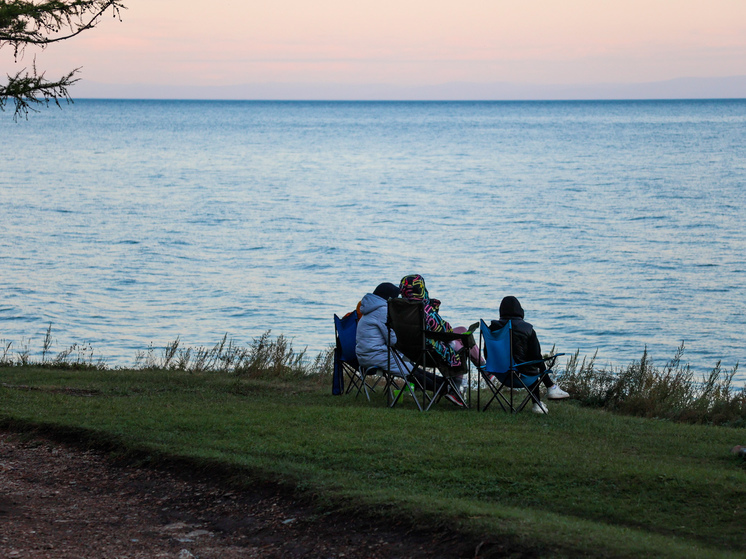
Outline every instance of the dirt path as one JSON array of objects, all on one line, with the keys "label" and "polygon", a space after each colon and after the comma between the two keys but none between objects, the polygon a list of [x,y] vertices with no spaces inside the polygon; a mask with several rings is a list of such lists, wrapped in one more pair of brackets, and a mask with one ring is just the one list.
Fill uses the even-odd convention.
[{"label": "dirt path", "polygon": [[503,556],[506,552],[493,544],[476,546],[458,535],[415,533],[405,527],[381,521],[368,521],[346,518],[339,514],[321,515],[310,505],[301,503],[269,486],[237,491],[190,472],[172,472],[116,464],[104,454],[77,449],[42,438],[26,440],[0,429],[0,558],[163,558],[186,559],[275,557],[292,558],[400,558],[413,557],[434,558]]}]

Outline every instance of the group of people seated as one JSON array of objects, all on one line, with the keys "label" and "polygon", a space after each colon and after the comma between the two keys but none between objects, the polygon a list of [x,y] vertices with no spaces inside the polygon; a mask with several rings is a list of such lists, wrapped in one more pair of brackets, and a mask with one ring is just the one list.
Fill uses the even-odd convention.
[{"label": "group of people seated", "polygon": [[[437,374],[416,367],[399,353],[397,359],[389,359],[389,342],[393,352],[397,340],[394,332],[389,333],[387,323],[388,299],[401,297],[411,301],[423,302],[426,330],[433,332],[466,332],[466,328],[458,327],[454,328],[439,315],[440,301],[429,296],[424,279],[421,275],[406,275],[400,282],[398,286],[388,282],[382,283],[362,298],[356,310],[358,317],[356,340],[356,352],[359,363],[364,369],[375,368],[388,370],[396,376],[407,377],[412,375],[425,390],[437,390],[445,380]],[[517,363],[542,359],[540,344],[532,325],[524,320],[524,312],[518,299],[509,295],[503,299],[500,306],[500,319],[491,321],[489,328],[493,331],[499,330],[511,319],[513,330],[512,347],[514,358]],[[428,349],[434,352],[445,365],[455,370],[463,369],[464,349],[456,342],[447,342],[427,338]],[[547,373],[543,378],[549,400],[568,398],[569,394],[562,390]],[[540,387],[538,382],[529,388],[536,397],[532,410],[536,413],[547,413],[546,405],[540,401]],[[456,406],[465,406],[464,400],[450,385],[444,397]],[[538,365],[530,365],[520,372],[528,375],[539,374],[547,370],[542,360]],[[478,366],[485,364],[477,346],[469,349],[468,357]],[[459,378],[455,384],[461,383],[465,389],[465,379]]]}]

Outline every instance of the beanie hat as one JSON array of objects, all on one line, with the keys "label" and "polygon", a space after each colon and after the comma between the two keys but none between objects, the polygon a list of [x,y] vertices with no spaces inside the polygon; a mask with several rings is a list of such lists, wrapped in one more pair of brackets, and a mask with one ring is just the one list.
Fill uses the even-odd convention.
[{"label": "beanie hat", "polygon": [[399,297],[400,293],[399,288],[395,285],[391,283],[385,282],[377,286],[373,292],[373,294],[387,300],[390,298],[395,298]]}]

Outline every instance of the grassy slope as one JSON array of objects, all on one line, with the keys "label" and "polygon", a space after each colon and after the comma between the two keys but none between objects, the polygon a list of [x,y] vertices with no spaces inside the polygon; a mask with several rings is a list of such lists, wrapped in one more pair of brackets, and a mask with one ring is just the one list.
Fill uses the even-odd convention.
[{"label": "grassy slope", "polygon": [[[527,412],[512,417],[497,411],[482,413],[460,411],[444,403],[427,414],[410,408],[385,409],[382,402],[331,396],[326,388],[283,391],[259,381],[240,381],[214,373],[204,376],[182,373],[130,371],[82,372],[14,367],[0,370],[0,419],[78,428],[116,438],[124,447],[227,464],[244,469],[255,478],[285,482],[345,506],[378,508],[425,522],[456,526],[467,532],[509,538],[548,555],[710,557],[742,556],[746,551],[746,472],[742,462],[727,453],[732,445],[746,442],[745,429],[693,426],[619,416],[578,407],[569,402],[550,404],[551,414],[543,418]],[[52,390],[61,386],[97,391],[93,394]],[[19,390],[18,385],[42,387],[50,390]]]}]

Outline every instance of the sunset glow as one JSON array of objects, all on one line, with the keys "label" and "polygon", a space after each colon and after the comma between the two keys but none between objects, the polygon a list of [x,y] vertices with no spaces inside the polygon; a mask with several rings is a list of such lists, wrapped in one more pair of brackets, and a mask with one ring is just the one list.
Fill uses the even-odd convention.
[{"label": "sunset glow", "polygon": [[130,0],[120,22],[106,16],[95,30],[36,54],[29,51],[17,65],[7,49],[0,59],[8,71],[37,57],[37,63],[52,75],[82,65],[84,80],[111,84],[220,85],[276,83],[432,85],[451,82],[554,84],[647,82],[686,77],[717,77],[746,75],[746,3],[741,0],[636,0],[601,2],[594,0],[539,1],[435,0],[384,0],[374,3],[347,2],[340,0],[251,2],[216,0],[208,4],[194,0]]}]

